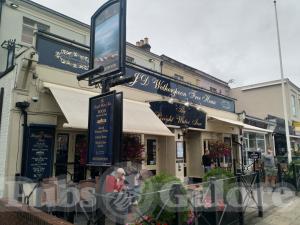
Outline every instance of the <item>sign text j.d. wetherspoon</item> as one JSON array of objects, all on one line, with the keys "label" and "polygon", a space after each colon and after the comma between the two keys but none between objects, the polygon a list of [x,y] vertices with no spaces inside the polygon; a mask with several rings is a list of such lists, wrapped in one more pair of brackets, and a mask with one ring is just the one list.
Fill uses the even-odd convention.
[{"label": "sign text j.d. wetherspoon", "polygon": [[135,88],[152,93],[170,97],[180,100],[185,101],[199,105],[203,105],[209,107],[231,112],[235,112],[235,105],[234,100],[225,96],[218,95],[202,89],[194,87],[190,85],[176,81],[168,77],[161,74],[147,72],[145,71],[141,72],[140,70],[133,68],[127,68],[126,72],[126,76],[134,76],[134,80],[126,86],[130,87]]}]

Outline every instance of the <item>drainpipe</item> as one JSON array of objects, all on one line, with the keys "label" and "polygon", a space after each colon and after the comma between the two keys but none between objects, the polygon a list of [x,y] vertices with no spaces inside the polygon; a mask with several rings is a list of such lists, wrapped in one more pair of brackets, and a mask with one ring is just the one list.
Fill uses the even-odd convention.
[{"label": "drainpipe", "polygon": [[19,108],[21,111],[21,115],[23,115],[23,132],[22,151],[21,171],[19,174],[17,170],[15,176],[16,187],[15,185],[15,199],[20,202],[22,202],[23,188],[23,181],[22,177],[24,176],[25,172],[26,165],[25,165],[27,157],[27,153],[26,149],[27,145],[27,136],[28,118],[28,114],[26,110],[29,107],[30,103],[26,101],[22,102],[16,102],[16,108]]},{"label": "drainpipe", "polygon": [[1,24],[2,10],[4,2],[3,0],[0,0],[0,24]]},{"label": "drainpipe", "polygon": [[23,129],[22,154],[21,174],[21,176],[24,176],[25,174],[26,163],[27,155],[27,148],[26,150],[27,144],[27,139],[28,121],[28,114],[26,110],[29,107],[30,103],[26,101],[22,101],[24,102],[17,102],[16,104],[16,108],[19,108],[21,111],[22,116],[23,114]]}]

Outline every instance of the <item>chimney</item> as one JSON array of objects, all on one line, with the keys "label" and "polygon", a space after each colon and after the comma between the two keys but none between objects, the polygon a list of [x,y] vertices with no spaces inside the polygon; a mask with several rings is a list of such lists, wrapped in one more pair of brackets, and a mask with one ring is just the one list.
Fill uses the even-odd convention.
[{"label": "chimney", "polygon": [[141,40],[136,42],[136,46],[141,48],[145,50],[146,51],[150,51],[151,47],[151,45],[149,43],[149,38],[147,37],[143,38],[145,39],[141,39]]},{"label": "chimney", "polygon": [[149,38],[147,37],[144,38],[144,43],[147,44],[149,44]]},{"label": "chimney", "polygon": [[141,47],[145,50],[150,52],[151,48],[151,45],[149,43],[149,38],[147,37],[145,37],[143,41],[144,43],[143,47],[142,45]]},{"label": "chimney", "polygon": [[144,40],[142,40],[144,39],[140,40],[140,47],[143,47],[144,43]]}]

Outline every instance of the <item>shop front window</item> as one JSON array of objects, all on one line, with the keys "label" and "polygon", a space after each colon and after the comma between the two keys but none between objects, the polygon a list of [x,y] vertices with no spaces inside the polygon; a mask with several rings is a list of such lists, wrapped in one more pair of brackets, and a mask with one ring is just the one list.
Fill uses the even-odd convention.
[{"label": "shop front window", "polygon": [[243,144],[243,150],[244,152],[243,157],[244,165],[249,165],[253,163],[253,161],[251,158],[251,154],[254,152],[259,152],[259,155],[263,154],[266,150],[266,141],[265,136],[264,134],[248,132],[246,132],[244,133]]},{"label": "shop front window", "polygon": [[232,155],[231,142],[231,138],[227,137],[224,137],[224,142],[217,140],[212,139],[204,140],[204,149],[208,149],[210,153],[210,156],[212,159],[216,164],[216,166],[224,167],[228,167],[229,165],[232,161]]}]

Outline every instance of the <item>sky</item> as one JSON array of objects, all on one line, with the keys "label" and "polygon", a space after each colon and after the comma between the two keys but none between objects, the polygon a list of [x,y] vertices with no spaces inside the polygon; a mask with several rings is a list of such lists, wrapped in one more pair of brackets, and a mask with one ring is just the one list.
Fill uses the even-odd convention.
[{"label": "sky", "polygon": [[[274,7],[273,0],[127,0],[127,41],[132,43],[149,36],[151,47],[151,51],[159,55],[164,54],[181,62],[205,72],[225,81],[234,80],[231,86],[233,87],[280,79],[280,71]],[[277,0],[283,62],[284,75],[300,87],[300,0]],[[106,0],[35,0],[34,1],[90,25],[90,17]]]}]

